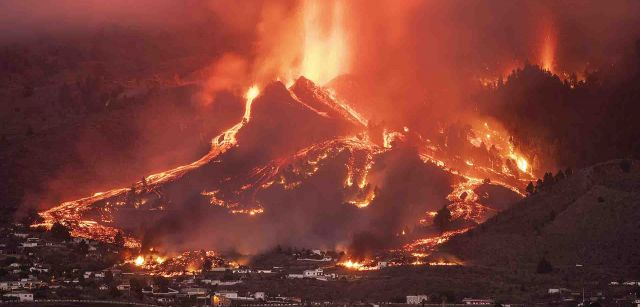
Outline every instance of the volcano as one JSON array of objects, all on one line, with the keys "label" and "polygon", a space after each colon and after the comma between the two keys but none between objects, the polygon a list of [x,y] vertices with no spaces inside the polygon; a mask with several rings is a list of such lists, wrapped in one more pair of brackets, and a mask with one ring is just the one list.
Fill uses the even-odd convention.
[{"label": "volcano", "polygon": [[301,76],[289,89],[282,82],[273,82],[260,89],[252,86],[245,96],[245,114],[240,122],[212,139],[210,152],[197,161],[168,171],[144,177],[127,188],[115,189],[78,200],[66,202],[41,213],[47,225],[59,222],[69,225],[74,236],[111,241],[118,231],[123,231],[129,246],[158,247],[179,250],[207,248],[254,253],[282,244],[297,246],[331,248],[346,246],[365,250],[404,248],[410,251],[424,251],[433,248],[430,238],[450,235],[434,230],[432,221],[436,211],[445,206],[451,210],[453,218],[449,232],[460,232],[475,226],[520,199],[526,178],[491,163],[472,163],[451,152],[452,147],[445,148],[405,128],[398,132],[390,129],[373,129],[367,120],[345,102],[337,98],[331,89],[320,87]]}]

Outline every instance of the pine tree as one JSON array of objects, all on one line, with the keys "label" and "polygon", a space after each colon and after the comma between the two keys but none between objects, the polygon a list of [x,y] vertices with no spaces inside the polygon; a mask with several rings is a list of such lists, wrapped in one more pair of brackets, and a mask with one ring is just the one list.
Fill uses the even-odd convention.
[{"label": "pine tree", "polygon": [[526,192],[530,195],[534,194],[535,192],[535,188],[532,182],[530,181],[526,188]]}]

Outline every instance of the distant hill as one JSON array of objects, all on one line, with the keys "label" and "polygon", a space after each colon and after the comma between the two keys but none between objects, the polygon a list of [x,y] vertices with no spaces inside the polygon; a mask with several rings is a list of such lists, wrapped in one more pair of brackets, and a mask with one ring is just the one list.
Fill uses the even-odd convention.
[{"label": "distant hill", "polygon": [[554,265],[622,265],[637,264],[640,257],[640,162],[628,160],[613,160],[592,166],[576,172],[552,186],[522,200],[507,210],[501,212],[477,228],[453,238],[441,247],[441,251],[451,253],[470,263],[485,265],[510,265],[535,264],[544,256]]}]

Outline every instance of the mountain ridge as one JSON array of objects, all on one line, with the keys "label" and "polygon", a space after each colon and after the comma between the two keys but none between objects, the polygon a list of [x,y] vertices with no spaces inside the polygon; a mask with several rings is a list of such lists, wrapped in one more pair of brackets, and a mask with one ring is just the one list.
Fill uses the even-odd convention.
[{"label": "mountain ridge", "polygon": [[611,160],[580,170],[547,188],[524,199],[498,214],[475,229],[454,237],[439,249],[457,256],[470,263],[489,265],[505,265],[534,264],[544,257],[553,264],[572,265],[577,263],[588,265],[630,265],[637,264],[637,258],[640,254],[640,173],[640,162],[633,160]]}]

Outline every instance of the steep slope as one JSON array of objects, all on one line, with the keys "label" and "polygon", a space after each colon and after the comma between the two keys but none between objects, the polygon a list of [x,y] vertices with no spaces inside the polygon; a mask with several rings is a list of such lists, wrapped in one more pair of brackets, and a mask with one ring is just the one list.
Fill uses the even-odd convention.
[{"label": "steep slope", "polygon": [[637,260],[640,255],[640,162],[634,161],[615,160],[592,166],[575,173],[563,180],[559,181],[549,188],[528,197],[492,218],[479,227],[466,233],[453,238],[440,249],[449,252],[467,261],[480,264],[501,265],[535,263],[545,256],[552,264],[563,265],[572,265],[577,263],[589,265],[614,265],[637,264]]}]

